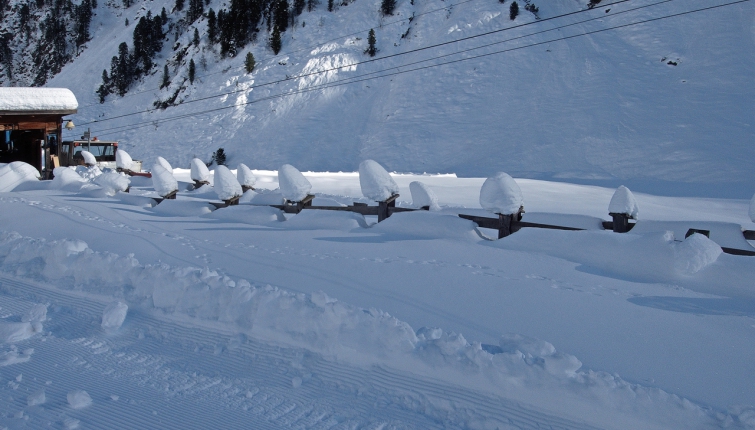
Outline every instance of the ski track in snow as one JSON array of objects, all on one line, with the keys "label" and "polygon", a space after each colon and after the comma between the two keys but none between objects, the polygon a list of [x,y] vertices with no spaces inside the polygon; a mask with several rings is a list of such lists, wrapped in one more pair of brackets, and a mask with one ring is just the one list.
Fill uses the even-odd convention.
[{"label": "ski track in snow", "polygon": [[[43,333],[22,343],[21,348],[34,348],[30,361],[3,368],[0,389],[0,424],[15,428],[21,423],[27,426],[72,426],[76,419],[89,428],[160,428],[164,422],[182,428],[256,428],[347,429],[440,428],[474,426],[499,426],[523,429],[588,429],[593,427],[530,409],[514,402],[381,366],[360,368],[333,362],[307,350],[276,345],[234,334],[138,312],[132,313],[119,333],[109,336],[99,329],[99,318],[105,303],[80,293],[55,290],[51,286],[2,274],[0,278],[0,305],[5,313],[21,314],[34,303],[47,303],[49,310]],[[65,402],[66,392],[83,388],[93,398],[93,404],[82,410],[74,410]],[[47,401],[42,405],[26,406],[27,397],[41,389],[45,390]],[[35,366],[35,360],[58,363],[52,368]]]}]

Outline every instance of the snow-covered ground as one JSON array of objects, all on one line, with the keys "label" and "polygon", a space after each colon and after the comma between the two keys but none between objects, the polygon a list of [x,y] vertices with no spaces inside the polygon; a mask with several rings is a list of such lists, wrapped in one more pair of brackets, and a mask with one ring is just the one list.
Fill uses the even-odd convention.
[{"label": "snow-covered ground", "polygon": [[[280,203],[276,171],[254,170],[257,191],[246,192],[240,205],[214,210],[220,200],[210,184],[194,190],[190,169],[173,169],[179,189],[178,198],[155,205],[152,180],[133,177],[129,194],[93,184],[90,173],[78,169],[88,180],[26,181],[0,196],[0,423],[10,428],[423,428],[755,428],[755,287],[755,257],[722,254],[720,246],[754,250],[742,235],[742,229],[755,230],[747,200],[657,196],[634,192],[638,210],[637,226],[625,235],[602,230],[614,189],[517,178],[528,221],[586,228],[586,232],[524,229],[503,240],[455,214],[484,215],[479,194],[485,178],[458,178],[454,175],[391,175],[400,190],[399,206],[412,207],[410,183],[420,181],[437,196],[439,210],[398,213],[383,222],[353,213],[307,210],[295,216],[252,203]],[[303,173],[318,205],[373,203],[362,195],[358,173]],[[689,227],[711,230],[710,239],[700,235],[684,236]]]}]

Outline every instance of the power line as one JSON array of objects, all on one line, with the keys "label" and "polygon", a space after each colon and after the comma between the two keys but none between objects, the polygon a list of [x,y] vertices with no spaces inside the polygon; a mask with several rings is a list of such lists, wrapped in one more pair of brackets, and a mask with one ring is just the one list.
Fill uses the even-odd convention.
[{"label": "power line", "polygon": [[[190,100],[183,103],[184,105],[243,92],[253,89],[276,84],[300,78],[322,74],[347,68],[353,67],[422,51],[491,35],[553,20],[591,11],[593,9],[584,9],[518,25],[502,28],[479,34],[465,37],[435,44],[381,57],[354,62],[350,64],[288,77],[281,79],[254,85],[242,90],[236,90]],[[155,111],[156,109],[148,109],[142,111],[134,112],[115,116],[103,119],[97,119],[89,122],[81,123],[80,125],[87,125]],[[627,2],[630,0],[618,0],[614,2],[603,5],[606,6],[611,6]]]},{"label": "power line", "polygon": [[[705,11],[747,2],[751,0],[738,0],[731,2],[687,11],[643,20],[636,22],[617,25],[574,35],[561,37],[544,41],[473,56],[415,68],[407,70],[402,70],[377,76],[365,78],[360,76],[359,79],[353,78],[347,82],[339,82],[324,84],[286,93],[282,93],[243,103],[206,110],[198,112],[184,114],[160,120],[156,123],[173,121],[219,111],[269,100],[291,96],[365,81],[393,76],[460,62],[467,61],[547,44],[595,34],[617,29],[624,28]],[[149,121],[123,126],[114,127],[102,131],[113,131],[108,134],[114,134],[119,132],[153,125],[156,121]],[[386,70],[396,69],[395,67]],[[466,50],[458,53],[470,51]]]},{"label": "power line", "polygon": [[[293,50],[264,58],[260,61],[268,61],[282,56],[289,55],[306,50],[315,48],[325,44],[367,32],[370,29],[364,29],[355,32],[333,38],[316,44],[303,47]],[[479,0],[465,0],[458,3],[424,12],[419,14],[389,22],[381,25],[381,27],[386,27],[426,15],[449,9],[448,8]],[[121,99],[142,94],[162,89],[161,88],[152,88],[133,93],[129,93],[121,97]],[[223,73],[227,73],[231,68],[199,76],[197,78],[203,78]],[[87,107],[100,105],[100,103],[92,103],[81,107]],[[240,71],[244,66],[233,68]]]}]

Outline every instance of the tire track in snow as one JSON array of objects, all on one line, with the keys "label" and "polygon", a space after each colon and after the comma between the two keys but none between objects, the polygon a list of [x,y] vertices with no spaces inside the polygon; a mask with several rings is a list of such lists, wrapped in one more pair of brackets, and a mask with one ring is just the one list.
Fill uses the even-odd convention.
[{"label": "tire track in snow", "polygon": [[[497,423],[515,428],[592,428],[587,425],[541,413],[510,401],[382,366],[356,367],[327,360],[318,354],[299,348],[276,345],[237,334],[220,325],[179,321],[169,316],[150,315],[131,309],[126,323],[116,335],[106,336],[99,328],[99,318],[107,300],[74,291],[60,291],[48,285],[0,274],[0,296],[3,311],[21,315],[33,303],[49,303],[49,321],[45,322],[44,335],[26,341],[36,350],[30,362],[14,365],[32,380],[55,380],[48,388],[48,403],[34,408],[47,410],[49,414],[39,413],[40,419],[70,417],[92,427],[157,428],[162,418],[174,424],[190,418],[195,425],[206,421],[217,427],[221,421],[259,428],[430,428],[465,427],[470,423]],[[64,401],[66,390],[74,389],[77,376],[86,381],[96,381],[91,392],[95,405],[80,411],[71,410]],[[65,370],[52,377],[49,370],[34,367],[35,359],[46,362],[43,355],[61,353],[57,364]],[[118,387],[118,400],[108,400],[108,385]],[[155,404],[155,414],[143,414],[144,404]],[[211,418],[198,416],[198,411],[214,411]],[[105,409],[108,413],[86,413],[99,408]],[[390,423],[382,416],[392,416]]]}]

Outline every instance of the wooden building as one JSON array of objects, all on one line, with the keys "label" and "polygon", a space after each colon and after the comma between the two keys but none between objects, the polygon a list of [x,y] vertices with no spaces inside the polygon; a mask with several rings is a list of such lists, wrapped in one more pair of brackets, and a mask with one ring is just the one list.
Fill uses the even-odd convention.
[{"label": "wooden building", "polygon": [[50,178],[53,168],[51,155],[58,155],[62,134],[63,116],[77,113],[78,103],[73,93],[66,88],[40,88],[0,87],[0,163],[9,163],[13,161],[23,161],[33,166],[39,170],[43,178]]}]

